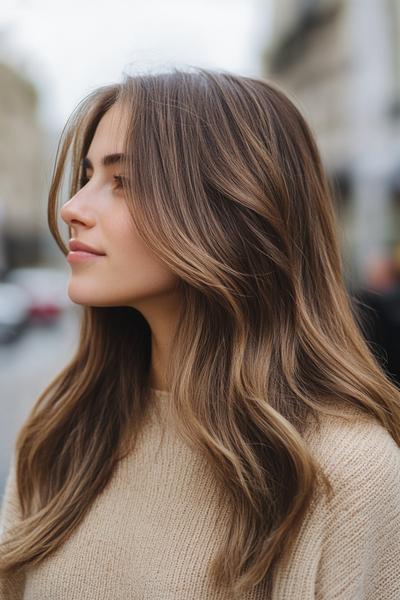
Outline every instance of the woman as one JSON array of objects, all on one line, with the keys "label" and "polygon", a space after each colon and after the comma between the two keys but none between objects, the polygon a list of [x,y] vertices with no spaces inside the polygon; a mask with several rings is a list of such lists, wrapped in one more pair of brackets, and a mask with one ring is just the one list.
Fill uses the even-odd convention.
[{"label": "woman", "polygon": [[[49,227],[71,267],[68,295],[83,308],[80,339],[75,356],[40,396],[19,433],[4,499],[1,555],[2,599],[228,599],[319,600],[344,599],[388,600],[400,596],[400,393],[385,375],[363,340],[344,284],[331,195],[313,136],[298,110],[280,89],[264,80],[198,68],[157,74],[125,75],[122,83],[96,89],[77,108],[63,133],[49,196]],[[70,149],[71,153],[70,198],[60,209],[69,230],[69,253],[57,227],[57,202]]]}]

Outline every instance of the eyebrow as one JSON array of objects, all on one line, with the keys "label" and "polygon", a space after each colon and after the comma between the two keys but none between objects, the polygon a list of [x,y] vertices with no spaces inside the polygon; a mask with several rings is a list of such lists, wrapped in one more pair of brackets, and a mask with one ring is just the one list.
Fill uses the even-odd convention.
[{"label": "eyebrow", "polygon": [[[116,164],[120,163],[124,157],[125,156],[121,153],[114,153],[116,154],[112,154],[104,156],[101,161],[101,165],[105,167]],[[84,157],[82,161],[82,168],[85,169],[93,169],[93,167],[92,163],[88,157]]]}]

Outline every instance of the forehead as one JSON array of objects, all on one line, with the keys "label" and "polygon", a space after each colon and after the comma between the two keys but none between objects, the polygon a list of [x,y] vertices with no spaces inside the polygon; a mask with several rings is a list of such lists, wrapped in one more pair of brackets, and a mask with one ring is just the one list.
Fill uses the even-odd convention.
[{"label": "forehead", "polygon": [[128,122],[126,113],[119,104],[116,103],[103,115],[97,126],[89,147],[87,155],[94,162],[99,162],[103,155],[115,153],[121,153],[123,150],[123,145]]}]

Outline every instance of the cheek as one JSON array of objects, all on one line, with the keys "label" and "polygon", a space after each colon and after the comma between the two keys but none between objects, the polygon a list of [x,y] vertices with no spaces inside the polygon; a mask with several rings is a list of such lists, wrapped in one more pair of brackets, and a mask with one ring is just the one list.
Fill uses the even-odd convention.
[{"label": "cheek", "polygon": [[118,256],[113,257],[113,277],[115,285],[119,289],[123,288],[124,292],[135,294],[153,295],[163,293],[174,289],[178,279],[143,243],[141,240],[132,240],[132,236],[129,242]]},{"label": "cheek", "polygon": [[168,294],[177,288],[178,279],[147,247],[139,237],[121,225],[119,231],[114,230],[114,235],[106,235],[108,255],[103,259],[75,267],[69,284],[68,294],[73,302],[94,306],[109,306],[130,305],[134,306],[146,300]]}]

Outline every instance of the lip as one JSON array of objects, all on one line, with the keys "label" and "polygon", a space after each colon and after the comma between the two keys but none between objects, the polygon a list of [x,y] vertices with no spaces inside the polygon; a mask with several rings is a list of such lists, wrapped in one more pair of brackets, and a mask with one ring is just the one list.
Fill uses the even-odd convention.
[{"label": "lip", "polygon": [[106,255],[95,254],[90,252],[80,251],[70,251],[67,256],[67,261],[71,263],[76,262],[82,262],[90,260],[99,259],[104,257]]},{"label": "lip", "polygon": [[93,255],[102,256],[106,255],[105,254],[95,248],[92,247],[77,240],[73,239],[72,238],[69,242],[69,248],[71,252],[82,252],[87,254],[89,253]]}]

